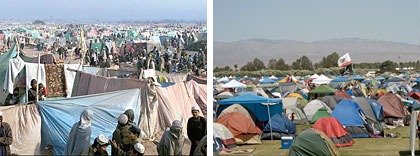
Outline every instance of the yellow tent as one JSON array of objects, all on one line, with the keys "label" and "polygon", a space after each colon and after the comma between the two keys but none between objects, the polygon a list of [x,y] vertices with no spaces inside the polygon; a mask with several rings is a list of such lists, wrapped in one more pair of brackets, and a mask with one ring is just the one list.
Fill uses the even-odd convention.
[{"label": "yellow tent", "polygon": [[286,96],[289,97],[297,97],[301,99],[303,99],[303,98],[300,94],[296,93],[292,93]]}]

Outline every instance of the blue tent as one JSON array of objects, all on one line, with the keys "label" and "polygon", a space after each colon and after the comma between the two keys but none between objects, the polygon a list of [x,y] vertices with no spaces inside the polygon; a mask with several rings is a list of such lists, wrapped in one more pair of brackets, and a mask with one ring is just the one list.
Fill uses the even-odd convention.
[{"label": "blue tent", "polygon": [[[68,136],[73,125],[80,120],[80,114],[86,109],[91,109],[94,113],[91,128],[92,132],[91,137],[91,143],[93,143],[95,138],[100,134],[106,135],[109,139],[112,138],[112,134],[118,124],[117,117],[128,109],[133,109],[135,113],[135,122],[139,121],[141,106],[141,90],[137,88],[138,89],[132,89],[98,94],[75,97],[63,99],[42,101],[38,102],[40,114],[42,118],[41,134],[42,140],[42,148],[45,148],[49,144],[53,145],[55,155],[62,155],[66,146]],[[108,153],[110,153],[110,147],[108,147]]]},{"label": "blue tent", "polygon": [[364,80],[364,78],[359,75],[355,75],[357,76],[354,76],[350,79],[357,80]]},{"label": "blue tent", "polygon": [[275,81],[270,79],[262,79],[264,80],[260,81],[260,84],[264,84],[275,83]]},{"label": "blue tent", "polygon": [[351,80],[345,77],[340,78],[336,79],[335,79],[330,82],[347,82],[351,81]]},{"label": "blue tent", "polygon": [[218,116],[224,109],[233,104],[239,104],[245,107],[249,110],[253,112],[260,121],[267,121],[269,120],[267,106],[262,103],[277,103],[269,106],[271,116],[275,115],[276,114],[281,114],[283,110],[282,107],[282,100],[280,99],[267,98],[260,96],[252,94],[244,94],[239,96],[238,96],[223,100],[222,100],[217,103],[221,105],[219,108],[217,115]]},{"label": "blue tent", "polygon": [[398,77],[395,77],[391,79],[385,81],[385,83],[394,82],[401,82],[405,81],[405,80]]},{"label": "blue tent", "polygon": [[[296,125],[286,117],[282,114],[277,114],[271,117],[272,129],[273,132],[278,132],[282,133],[295,134],[296,132]],[[266,124],[263,131],[266,132],[270,132],[270,123]]]},{"label": "blue tent", "polygon": [[161,87],[163,88],[171,86],[175,84],[176,83],[170,82],[160,82]]},{"label": "blue tent", "polygon": [[365,99],[369,102],[369,103],[372,109],[377,120],[378,121],[383,121],[384,117],[383,107],[382,104],[372,99],[368,98]]},{"label": "blue tent", "polygon": [[345,125],[347,130],[348,130],[352,137],[369,137],[368,134],[358,134],[356,135],[349,131],[348,126],[359,127],[363,127],[364,129],[364,124],[363,119],[364,121],[365,117],[363,110],[360,107],[354,100],[348,99],[342,99],[337,105],[334,110],[331,114],[331,117],[335,117],[344,127]]},{"label": "blue tent", "polygon": [[419,77],[415,80],[413,81],[416,82],[420,83],[420,77]]}]

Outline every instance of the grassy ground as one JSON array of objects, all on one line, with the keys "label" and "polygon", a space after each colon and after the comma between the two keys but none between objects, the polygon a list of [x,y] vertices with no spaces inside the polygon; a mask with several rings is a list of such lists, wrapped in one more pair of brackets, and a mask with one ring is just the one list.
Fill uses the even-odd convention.
[{"label": "grassy ground", "polygon": [[[410,155],[409,148],[409,126],[404,127],[399,127],[395,129],[386,131],[392,133],[396,133],[400,136],[396,138],[354,138],[355,143],[351,146],[338,148],[342,156],[343,155]],[[281,149],[281,140],[275,140],[273,141],[269,140],[263,140],[263,145],[246,145],[235,147],[241,149],[250,149],[257,148],[253,153],[248,155],[288,155],[288,149]],[[304,129],[312,127],[309,125],[297,125],[297,130],[299,134]],[[416,155],[420,155],[420,151],[417,151],[416,150]],[[418,150],[418,140],[417,142],[416,149]]]}]

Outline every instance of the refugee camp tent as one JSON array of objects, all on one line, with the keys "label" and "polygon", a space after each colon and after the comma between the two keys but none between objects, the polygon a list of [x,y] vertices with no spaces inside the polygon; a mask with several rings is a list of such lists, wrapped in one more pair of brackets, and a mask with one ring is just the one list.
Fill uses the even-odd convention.
[{"label": "refugee camp tent", "polygon": [[246,85],[235,80],[232,80],[227,83],[222,85],[221,84],[221,88],[246,88]]},{"label": "refugee camp tent", "polygon": [[332,112],[330,108],[323,102],[320,100],[314,100],[310,101],[304,108],[303,111],[304,111],[306,115],[308,120],[312,120],[313,117],[316,112],[321,108],[326,108],[330,114]]},{"label": "refugee camp tent", "polygon": [[138,123],[141,109],[141,89],[131,89],[129,90],[125,90],[106,93],[83,96],[62,99],[43,101],[38,102],[40,112],[42,119],[42,126],[41,130],[42,142],[42,148],[45,148],[49,144],[54,147],[54,154],[61,155],[64,151],[70,131],[74,123],[78,122],[80,119],[80,115],[85,109],[89,109],[94,112],[91,129],[92,129],[91,140],[91,144],[99,134],[103,134],[109,138],[112,138],[112,134],[118,122],[117,120],[118,116],[128,109],[133,109],[135,113],[134,121]]},{"label": "refugee camp tent", "polygon": [[227,114],[234,112],[238,112],[242,114],[248,118],[248,119],[252,121],[253,125],[256,126],[256,124],[255,124],[257,120],[256,116],[250,111],[241,105],[239,104],[234,104],[232,105],[231,105],[225,109],[219,114],[218,118],[219,118],[224,115]]},{"label": "refugee camp tent", "polygon": [[310,91],[309,93],[312,94],[332,94],[336,92],[336,90],[332,88],[325,85],[323,85],[319,86],[319,87],[315,89]]},{"label": "refugee camp tent", "polygon": [[350,99],[342,99],[331,114],[331,117],[333,117],[340,121],[340,122],[351,135],[354,138],[358,138],[362,137],[364,138],[369,137],[369,133],[367,129],[365,128],[365,124],[367,124],[365,115],[363,111],[356,102]]},{"label": "refugee camp tent", "polygon": [[[268,113],[272,116],[276,114],[281,114],[283,110],[282,106],[281,99],[277,99],[267,98],[252,94],[244,94],[242,95],[223,100],[219,100],[218,104],[222,105],[219,107],[218,114],[230,105],[235,104],[239,104],[243,106],[249,110],[254,113],[259,121],[265,121],[269,120]],[[263,105],[266,103],[270,103],[269,108],[270,112],[269,113],[268,110],[267,105]]]},{"label": "refugee camp tent", "polygon": [[[13,45],[5,54],[1,55],[0,56],[0,75],[4,75],[2,76],[0,76],[0,87],[3,88],[5,79],[6,71],[8,67],[9,61],[11,59],[15,57],[16,57],[17,53],[16,49],[16,45]],[[3,104],[8,94],[9,93],[1,92],[0,93],[0,104]]]},{"label": "refugee camp tent", "polygon": [[333,156],[340,155],[339,151],[338,150],[335,146],[333,142],[327,135],[320,131],[312,128],[308,129],[307,129],[302,132],[295,138],[293,143],[290,148],[289,152],[289,156],[294,156],[313,155],[326,155]]},{"label": "refugee camp tent", "polygon": [[384,117],[387,118],[387,117],[398,118],[404,118],[405,116],[405,111],[406,109],[404,105],[400,99],[395,95],[391,93],[387,93],[378,99],[378,102],[382,104],[383,106]]},{"label": "refugee camp tent", "polygon": [[343,98],[335,95],[328,95],[326,96],[325,96],[320,100],[323,101],[329,108],[334,109],[336,106]]},{"label": "refugee camp tent", "polygon": [[352,97],[347,93],[343,91],[338,91],[334,93],[336,94],[334,95],[341,97],[345,99],[352,99]]},{"label": "refugee camp tent", "polygon": [[228,128],[222,124],[218,123],[214,123],[213,126],[213,137],[215,138],[219,138],[225,147],[230,148],[235,146],[236,144],[236,142],[234,137]]},{"label": "refugee camp tent", "polygon": [[313,128],[318,130],[324,133],[334,142],[335,146],[339,147],[350,146],[355,142],[349,133],[337,119],[333,117],[326,117],[318,120],[313,126]]},{"label": "refugee camp tent", "polygon": [[327,108],[320,108],[320,110],[319,108],[317,112],[316,110],[316,112],[313,116],[311,122],[312,123],[314,123],[318,120],[322,118],[329,117],[330,115],[330,113],[329,113]]},{"label": "refugee camp tent", "polygon": [[[239,144],[261,144],[261,139],[258,134],[260,134],[262,131],[253,125],[251,120],[250,120],[245,116],[241,113],[237,112],[231,112],[233,113],[226,114],[217,119],[216,122],[222,124],[227,127],[235,138],[238,145]],[[237,122],[240,121],[242,122]]]},{"label": "refugee camp tent", "polygon": [[[268,122],[264,127],[262,137],[260,138],[265,139],[271,139],[271,135],[272,134],[273,138],[278,140],[281,139],[282,136],[295,136],[296,132],[296,125],[292,122],[286,117],[282,114],[277,114],[273,116],[272,117],[271,124]],[[271,126],[272,124],[271,130],[270,128],[270,124]],[[269,131],[272,130],[272,133],[269,133],[271,132]]]}]

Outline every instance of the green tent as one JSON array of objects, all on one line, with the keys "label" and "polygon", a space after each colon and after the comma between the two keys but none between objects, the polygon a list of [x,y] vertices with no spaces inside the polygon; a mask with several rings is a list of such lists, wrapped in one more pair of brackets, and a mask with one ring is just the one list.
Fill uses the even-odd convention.
[{"label": "green tent", "polygon": [[311,123],[315,123],[318,119],[326,117],[329,117],[330,115],[327,110],[326,108],[320,108],[314,115],[311,121]]},{"label": "green tent", "polygon": [[323,85],[321,86],[320,86],[317,88],[309,92],[311,94],[327,94],[334,93],[338,90],[336,90],[328,86],[324,85]]},{"label": "green tent", "polygon": [[93,50],[97,48],[98,48],[98,49],[101,53],[102,49],[102,44],[100,43],[92,43],[90,49]]},{"label": "green tent", "polygon": [[338,155],[340,154],[331,139],[322,132],[312,128],[308,129],[307,129],[302,132],[295,138],[293,143],[289,151],[289,156],[293,156],[312,155]]},{"label": "green tent", "polygon": [[[4,85],[4,81],[6,73],[6,71],[9,65],[9,60],[15,57],[16,57],[17,53],[16,48],[15,50],[16,46],[17,45],[13,45],[5,54],[1,55],[0,56],[0,86],[3,87]],[[0,92],[0,104],[4,104],[3,103],[5,99],[8,94],[9,93],[4,92]]]}]

